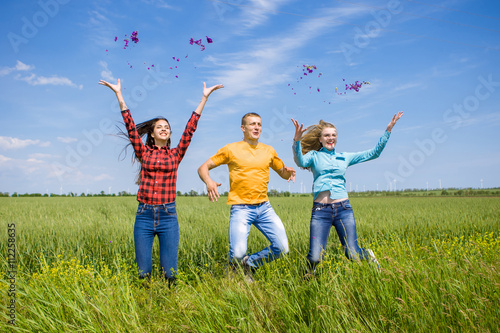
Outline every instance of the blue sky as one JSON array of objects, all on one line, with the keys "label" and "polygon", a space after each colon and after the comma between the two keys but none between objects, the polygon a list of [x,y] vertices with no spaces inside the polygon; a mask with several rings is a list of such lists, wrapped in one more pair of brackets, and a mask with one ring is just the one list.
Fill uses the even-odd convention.
[{"label": "blue sky", "polygon": [[[0,96],[1,127],[0,138],[0,192],[37,193],[85,193],[138,191],[134,181],[137,166],[131,163],[131,150],[124,159],[120,154],[126,142],[114,135],[122,120],[114,94],[97,81],[121,79],[124,96],[137,123],[161,115],[167,117],[173,129],[172,140],[176,145],[191,113],[201,99],[202,85],[224,84],[225,88],[216,92],[210,97],[188,151],[180,166],[177,186],[180,191],[203,191],[204,187],[195,170],[224,144],[241,140],[240,119],[246,112],[258,112],[263,118],[263,133],[260,141],[273,146],[287,166],[295,166],[290,148],[294,131],[290,116],[309,126],[322,119],[334,123],[338,131],[337,150],[353,152],[373,148],[392,117],[399,110],[405,113],[393,130],[390,140],[379,159],[351,167],[346,174],[348,190],[354,191],[414,188],[481,187],[500,187],[500,65],[500,5],[499,1],[457,0],[429,2],[404,0],[364,1],[235,0],[226,2],[206,0],[78,1],[58,0],[5,2],[1,11]],[[300,192],[310,192],[313,177],[308,171],[298,170],[295,184],[289,184],[271,171],[270,188]],[[223,183],[222,190],[228,190],[227,166],[212,170],[213,179]],[[124,48],[124,41],[135,30],[140,41]],[[345,89],[345,83],[368,81],[357,91]],[[190,38],[203,39],[205,50],[189,43]],[[303,65],[317,66],[313,73],[303,76]],[[210,45],[206,41],[206,35],[214,40]]]}]

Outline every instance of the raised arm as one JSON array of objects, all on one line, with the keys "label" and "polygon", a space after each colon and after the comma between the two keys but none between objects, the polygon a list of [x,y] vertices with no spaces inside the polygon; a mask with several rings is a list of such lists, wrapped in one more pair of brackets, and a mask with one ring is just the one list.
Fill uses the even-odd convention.
[{"label": "raised arm", "polygon": [[203,94],[202,99],[199,104],[195,111],[198,115],[201,115],[207,100],[211,93],[216,90],[225,87],[221,84],[217,85],[207,88],[206,86],[206,83],[204,81],[203,86]]},{"label": "raised arm", "polygon": [[114,91],[118,100],[121,111],[127,110],[128,109],[123,98],[121,91],[121,86],[120,79],[118,79],[116,84],[112,84],[106,81],[102,80],[99,81],[99,84],[109,87],[110,89]]},{"label": "raised arm", "polygon": [[349,160],[349,165],[352,165],[363,162],[378,158],[384,149],[387,142],[390,136],[392,129],[398,120],[403,116],[403,112],[397,112],[393,117],[391,121],[388,125],[385,133],[384,133],[375,147],[369,150],[357,153],[347,153],[346,157],[347,156]]},{"label": "raised arm", "polygon": [[206,184],[208,195],[209,200],[213,201],[218,201],[219,195],[217,188],[219,186],[221,186],[221,183],[218,183],[212,180],[209,175],[209,170],[210,170],[216,167],[215,163],[210,159],[207,160],[207,161],[198,168],[198,173],[201,180]]},{"label": "raised arm", "polygon": [[302,153],[301,145],[300,141],[304,132],[308,129],[303,127],[303,123],[299,125],[298,121],[292,118],[291,120],[295,127],[294,141],[292,147],[293,155],[295,163],[300,167],[306,168],[310,166],[311,160],[309,155],[305,156]]},{"label": "raised arm", "polygon": [[142,156],[146,148],[145,147],[140,135],[139,134],[133,119],[126,105],[121,92],[121,86],[120,79],[118,79],[116,84],[112,84],[106,81],[102,80],[99,81],[99,84],[109,87],[110,89],[114,91],[118,100],[124,122],[127,129],[128,135],[136,156],[140,160],[142,160]]},{"label": "raised arm", "polygon": [[307,129],[308,128],[303,128],[303,124],[300,124],[300,127],[298,121],[292,118],[291,118],[293,125],[294,123],[295,128],[294,141],[300,141],[303,134]]},{"label": "raised arm", "polygon": [[401,111],[397,113],[393,116],[393,117],[391,121],[388,125],[386,129],[386,131],[390,133],[392,129],[398,120],[403,116],[403,112]]}]

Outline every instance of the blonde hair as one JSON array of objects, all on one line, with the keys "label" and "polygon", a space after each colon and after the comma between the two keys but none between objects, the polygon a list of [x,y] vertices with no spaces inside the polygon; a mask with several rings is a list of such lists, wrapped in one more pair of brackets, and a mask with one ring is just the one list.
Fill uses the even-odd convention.
[{"label": "blonde hair", "polygon": [[321,136],[323,129],[328,128],[332,128],[336,129],[336,127],[331,123],[326,122],[322,120],[317,124],[308,127],[306,132],[302,135],[301,140],[301,144],[302,154],[304,155],[310,151],[314,150],[318,151],[323,147],[319,140]]}]

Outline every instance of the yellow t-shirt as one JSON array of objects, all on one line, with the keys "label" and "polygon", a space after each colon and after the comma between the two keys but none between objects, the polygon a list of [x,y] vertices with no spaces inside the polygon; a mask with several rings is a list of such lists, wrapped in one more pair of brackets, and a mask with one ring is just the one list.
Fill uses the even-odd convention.
[{"label": "yellow t-shirt", "polygon": [[228,144],[220,149],[215,155],[211,157],[212,162],[217,166],[224,164],[228,164],[230,184],[230,188],[227,205],[240,204],[257,204],[268,200],[267,192],[269,179],[269,167],[276,171],[284,167],[284,163],[277,155],[273,147],[262,143],[255,145],[251,145],[243,141]]}]

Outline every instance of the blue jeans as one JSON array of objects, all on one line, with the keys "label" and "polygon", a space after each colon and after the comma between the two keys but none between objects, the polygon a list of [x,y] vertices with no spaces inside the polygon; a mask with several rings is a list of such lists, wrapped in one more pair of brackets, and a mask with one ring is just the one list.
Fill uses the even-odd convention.
[{"label": "blue jeans", "polygon": [[137,210],[134,228],[134,236],[136,260],[140,276],[142,278],[150,276],[152,271],[152,251],[154,238],[157,234],[159,240],[160,258],[160,264],[166,278],[170,281],[174,279],[177,269],[177,263],[179,239],[179,227],[177,217],[175,201],[167,204],[157,205],[152,205],[140,203]]},{"label": "blue jeans", "polygon": [[288,241],[284,226],[282,222],[273,209],[269,201],[264,203],[253,205],[240,204],[232,205],[229,228],[229,263],[239,262],[246,255],[247,249],[247,242],[252,224],[270,241],[271,245],[256,253],[251,254],[246,262],[254,270],[266,262],[269,262],[287,253],[288,253]]},{"label": "blue jeans", "polygon": [[353,260],[363,259],[368,261],[369,255],[365,249],[359,247],[357,237],[355,220],[351,205],[348,199],[340,202],[331,204],[314,203],[313,205],[310,226],[310,246],[307,258],[311,265],[314,266],[321,261],[325,249],[327,245],[330,229],[333,224],[336,230],[341,243],[343,247],[347,258]]}]

